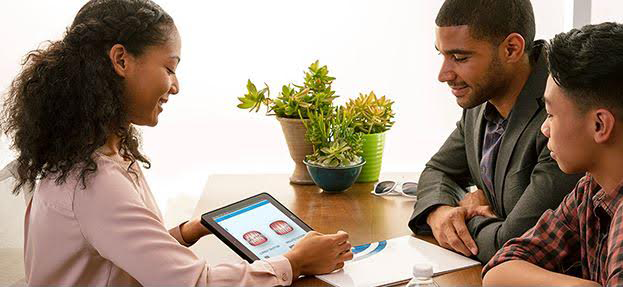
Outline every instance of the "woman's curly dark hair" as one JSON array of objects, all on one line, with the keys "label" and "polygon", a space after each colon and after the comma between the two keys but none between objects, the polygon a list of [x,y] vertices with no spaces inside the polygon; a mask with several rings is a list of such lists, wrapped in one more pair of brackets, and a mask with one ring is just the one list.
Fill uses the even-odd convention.
[{"label": "woman's curly dark hair", "polygon": [[0,120],[1,130],[12,139],[11,147],[17,151],[17,183],[12,192],[17,195],[23,186],[33,190],[36,180],[54,175],[57,184],[63,184],[74,170],[85,188],[88,175],[98,170],[92,154],[105,144],[109,136],[115,134],[121,138],[120,154],[127,160],[142,162],[147,169],[151,162],[139,151],[140,139],[139,132],[130,125],[125,103],[123,79],[115,73],[108,52],[114,44],[121,44],[133,55],[140,56],[146,47],[165,43],[174,24],[171,17],[156,4],[148,0],[93,0],[84,5],[77,14],[72,24],[67,30],[62,40],[49,43],[47,47],[32,51],[25,57],[22,70],[10,85]]}]

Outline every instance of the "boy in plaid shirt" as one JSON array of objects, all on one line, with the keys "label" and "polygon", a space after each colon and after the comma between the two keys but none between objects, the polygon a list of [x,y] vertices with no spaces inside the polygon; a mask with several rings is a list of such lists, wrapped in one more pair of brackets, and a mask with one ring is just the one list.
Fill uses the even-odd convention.
[{"label": "boy in plaid shirt", "polygon": [[550,75],[545,93],[545,104],[548,115],[541,129],[544,135],[549,138],[548,147],[562,171],[566,173],[587,172],[557,209],[546,211],[533,228],[520,237],[508,241],[483,269],[484,286],[540,286],[614,286],[623,285],[623,89],[620,83],[623,76],[623,25],[614,23],[605,23],[597,25],[589,25],[556,35],[547,47]]}]

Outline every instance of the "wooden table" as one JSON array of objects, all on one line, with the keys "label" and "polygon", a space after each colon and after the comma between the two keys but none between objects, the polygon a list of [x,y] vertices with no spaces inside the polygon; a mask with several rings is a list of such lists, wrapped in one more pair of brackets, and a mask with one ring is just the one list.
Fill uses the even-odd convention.
[{"label": "wooden table", "polygon": [[[341,229],[348,232],[353,246],[412,234],[407,224],[413,209],[414,200],[403,197],[379,197],[371,195],[374,183],[356,184],[344,193],[330,194],[322,192],[317,186],[291,185],[286,174],[266,174],[262,175],[211,175],[194,212],[193,217],[253,195],[263,192],[269,193],[317,231],[324,233],[334,233]],[[214,236],[206,236],[191,248],[200,256],[207,259],[210,264],[242,262],[243,260]],[[433,279],[441,286],[481,286],[480,266],[462,270],[438,276]],[[390,173],[381,176],[381,180],[415,181],[419,175],[415,173]],[[313,277],[304,277],[294,282],[294,286],[328,286],[327,283]],[[419,238],[437,244],[432,236],[416,236]]]}]

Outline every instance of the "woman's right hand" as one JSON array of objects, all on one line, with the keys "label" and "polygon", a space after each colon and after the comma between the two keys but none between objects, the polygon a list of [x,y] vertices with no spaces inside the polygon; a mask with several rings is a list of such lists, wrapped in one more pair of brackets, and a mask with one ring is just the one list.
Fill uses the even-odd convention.
[{"label": "woman's right hand", "polygon": [[349,235],[343,231],[339,231],[335,234],[325,235],[315,231],[310,231],[300,240],[294,245],[292,250],[283,255],[289,260],[292,267],[293,279],[295,279],[300,275],[312,275],[329,273],[344,266],[344,261],[352,260],[353,254],[351,251],[351,245],[349,241]]}]

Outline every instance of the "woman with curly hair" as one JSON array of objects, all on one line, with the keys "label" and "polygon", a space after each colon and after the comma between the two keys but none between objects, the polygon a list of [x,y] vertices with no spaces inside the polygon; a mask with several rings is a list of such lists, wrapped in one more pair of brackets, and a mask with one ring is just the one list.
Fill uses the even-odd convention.
[{"label": "woman with curly hair", "polygon": [[29,285],[154,285],[180,286],[211,285],[288,285],[301,274],[327,273],[342,267],[344,261],[352,258],[347,233],[325,235],[311,231],[284,255],[247,264],[209,266],[187,247],[210,232],[195,218],[167,231],[160,213],[139,165],[149,169],[150,161],[141,153],[139,137],[134,125],[155,126],[170,96],[179,93],[179,84],[175,72],[180,59],[181,41],[172,18],[157,5],[149,0],[93,0],[83,6],[62,39],[27,55],[23,69],[13,82],[3,109],[1,127],[10,138],[18,156],[14,163],[17,185],[13,191],[16,195],[22,190],[32,191],[25,217],[25,258],[26,280]]}]

